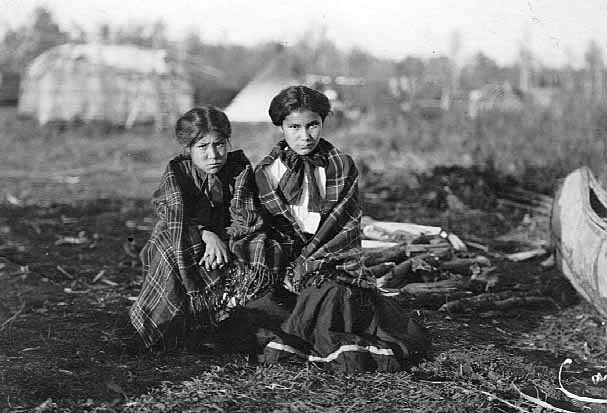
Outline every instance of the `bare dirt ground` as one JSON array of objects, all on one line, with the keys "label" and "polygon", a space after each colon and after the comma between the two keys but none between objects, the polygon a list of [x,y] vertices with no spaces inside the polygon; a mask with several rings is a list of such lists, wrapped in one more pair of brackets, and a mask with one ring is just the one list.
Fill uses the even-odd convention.
[{"label": "bare dirt ground", "polygon": [[[434,341],[425,359],[414,362],[407,371],[396,374],[368,373],[350,376],[330,374],[315,365],[297,362],[276,366],[260,366],[230,343],[202,349],[185,344],[145,351],[130,326],[127,311],[142,282],[138,261],[123,244],[144,243],[155,220],[148,199],[94,198],[71,201],[69,183],[56,183],[54,187],[40,185],[38,195],[43,199],[45,190],[66,195],[63,202],[39,203],[34,196],[27,205],[0,204],[0,282],[0,411],[263,411],[286,412],[321,411],[430,411],[443,412],[542,411],[542,407],[523,398],[518,390],[563,411],[601,411],[596,404],[573,402],[558,390],[558,368],[567,357],[574,361],[563,373],[565,388],[585,396],[605,397],[607,382],[592,383],[591,376],[607,372],[604,362],[607,352],[606,325],[589,305],[580,300],[565,278],[554,269],[542,269],[539,258],[521,264],[496,259],[498,282],[490,291],[514,291],[535,290],[552,300],[548,306],[523,305],[503,311],[489,308],[463,313],[444,313],[437,310],[449,297],[401,298],[400,303],[423,317]],[[520,225],[524,212],[496,206],[489,181],[479,171],[441,168],[428,177],[420,177],[415,188],[401,186],[369,174],[363,185],[365,213],[377,219],[407,221],[448,227],[457,234],[473,234],[488,241]],[[440,194],[446,182],[465,204],[479,208],[453,211]],[[28,187],[29,181],[4,180],[6,187]],[[535,230],[546,235],[546,227]]]}]

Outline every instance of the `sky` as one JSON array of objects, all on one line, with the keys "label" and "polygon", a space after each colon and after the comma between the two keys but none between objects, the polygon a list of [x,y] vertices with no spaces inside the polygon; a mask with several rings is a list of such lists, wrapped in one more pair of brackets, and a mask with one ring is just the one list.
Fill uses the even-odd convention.
[{"label": "sky", "polygon": [[456,57],[462,63],[479,50],[502,64],[511,64],[517,60],[521,44],[525,44],[542,64],[555,67],[568,63],[578,67],[584,63],[584,54],[590,40],[595,40],[607,56],[607,0],[363,0],[169,0],[0,0],[0,34],[9,28],[15,28],[27,22],[34,8],[42,4],[50,9],[62,28],[68,30],[77,24],[91,33],[103,22],[122,25],[131,22],[146,22],[162,19],[167,24],[169,37],[177,39],[192,31],[199,33],[202,39],[214,43],[224,42],[248,45],[269,41],[279,41],[288,45],[294,43],[313,27],[324,28],[328,37],[339,47],[346,50],[356,46],[380,57],[402,59],[409,55],[427,57],[437,54],[453,55],[453,32],[459,32],[460,44]]}]

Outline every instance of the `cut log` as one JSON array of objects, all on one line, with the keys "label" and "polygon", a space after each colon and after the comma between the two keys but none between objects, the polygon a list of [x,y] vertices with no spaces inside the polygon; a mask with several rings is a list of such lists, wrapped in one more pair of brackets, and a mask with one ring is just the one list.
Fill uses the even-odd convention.
[{"label": "cut log", "polygon": [[392,288],[397,288],[406,284],[419,281],[439,271],[436,267],[428,263],[428,261],[439,261],[435,254],[431,253],[427,253],[417,255],[406,260],[395,266],[381,278],[378,278],[377,283],[379,287]]},{"label": "cut log", "polygon": [[539,248],[510,254],[506,254],[504,257],[512,261],[517,262],[523,261],[540,256],[546,255],[549,252],[543,248]]},{"label": "cut log", "polygon": [[503,198],[499,198],[498,201],[504,205],[527,210],[537,213],[541,215],[550,216],[550,208],[543,206],[538,206],[511,200]]},{"label": "cut log", "polygon": [[447,256],[451,253],[451,245],[445,241],[440,243],[432,244],[409,244],[407,247],[408,256],[413,256],[418,254],[427,253],[433,253],[435,256],[443,258]]},{"label": "cut log", "polygon": [[439,270],[449,271],[465,275],[471,275],[472,273],[471,266],[478,265],[487,267],[491,266],[491,261],[487,258],[482,256],[478,256],[473,258],[453,258],[447,261],[440,262]]},{"label": "cut log", "polygon": [[530,305],[549,304],[553,305],[554,303],[549,297],[537,296],[520,296],[518,297],[511,297],[504,300],[500,300],[493,303],[493,308],[500,310],[505,310],[525,305]]},{"label": "cut log", "polygon": [[394,247],[395,246],[399,244],[400,243],[394,242],[383,241],[363,239],[361,242],[361,247],[362,245],[363,250],[370,251],[377,250]]},{"label": "cut log", "polygon": [[465,289],[468,285],[468,281],[463,279],[461,280],[444,280],[435,282],[421,283],[410,283],[399,289],[400,291],[413,295],[440,294],[452,293],[458,291]]},{"label": "cut log", "polygon": [[552,202],[545,202],[541,200],[526,197],[515,194],[501,194],[497,194],[503,199],[507,199],[507,200],[523,204],[542,209],[542,208],[547,209],[551,209]]},{"label": "cut log", "polygon": [[368,267],[372,267],[379,264],[387,262],[393,262],[398,264],[403,261],[408,257],[408,253],[407,244],[402,243],[395,246],[381,250],[369,251],[363,251],[363,264]]},{"label": "cut log", "polygon": [[489,252],[489,247],[485,245],[472,241],[464,240],[464,243],[469,247],[485,252]]},{"label": "cut log", "polygon": [[379,264],[387,262],[393,262],[397,264],[412,256],[427,253],[431,253],[435,256],[442,259],[448,257],[451,252],[451,246],[446,242],[440,242],[442,243],[430,244],[410,244],[402,243],[392,247],[379,250],[363,250],[363,264],[368,267],[372,267]]},{"label": "cut log", "polygon": [[423,235],[430,236],[438,235],[441,231],[441,227],[421,225],[407,222],[393,222],[379,221],[367,216],[363,216],[361,224],[364,232],[367,227],[374,227],[373,231],[377,230],[384,236],[391,233],[399,233],[400,235],[409,234],[414,237],[418,237]]},{"label": "cut log", "polygon": [[412,261],[413,260],[409,259],[395,266],[381,277],[377,279],[377,286],[381,288],[397,288],[398,286],[406,284],[413,281],[418,281],[414,278],[415,274],[411,273]]},{"label": "cut log", "polygon": [[393,262],[384,262],[386,263],[381,263],[377,265],[370,267],[367,268],[371,275],[375,277],[375,278],[379,278],[383,276],[394,268],[396,264]]},{"label": "cut log", "polygon": [[551,207],[553,200],[554,199],[550,196],[531,191],[525,190],[521,188],[514,187],[506,188],[502,187],[497,190],[498,195],[502,195],[506,197],[510,197],[518,199],[529,202],[541,203]]},{"label": "cut log", "polygon": [[470,248],[478,250],[483,251],[484,254],[494,258],[502,258],[502,255],[499,253],[492,250],[498,248],[494,241],[490,241],[471,235],[467,234],[463,239],[464,243]]},{"label": "cut log", "polygon": [[449,312],[463,312],[470,309],[477,308],[483,305],[510,297],[513,293],[509,291],[503,291],[505,292],[493,293],[485,293],[477,295],[476,296],[447,302],[440,307],[438,311]]},{"label": "cut log", "polygon": [[497,293],[487,293],[476,295],[476,296],[447,302],[440,307],[438,311],[447,312],[465,312],[473,310],[486,310],[490,309],[505,310],[519,305],[523,305],[545,303],[552,303],[551,298],[534,295],[530,295],[538,292],[527,292],[523,294],[512,291],[504,291]]}]

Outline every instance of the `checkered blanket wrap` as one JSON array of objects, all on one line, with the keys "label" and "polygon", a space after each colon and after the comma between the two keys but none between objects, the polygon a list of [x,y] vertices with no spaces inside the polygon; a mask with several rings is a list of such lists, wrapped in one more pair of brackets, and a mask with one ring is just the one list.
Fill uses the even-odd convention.
[{"label": "checkered blanket wrap", "polygon": [[302,231],[288,209],[288,205],[279,188],[273,188],[263,169],[274,162],[284,144],[280,143],[256,168],[255,175],[260,201],[278,238],[283,246],[283,250],[289,261],[285,283],[290,290],[298,292],[312,283],[322,282],[323,279],[333,279],[340,282],[362,286],[367,278],[367,274],[361,262],[361,219],[362,213],[358,190],[358,171],[352,158],[337,149],[322,138],[317,150],[326,157],[326,196],[322,202],[320,226],[314,235],[307,234]]},{"label": "checkered blanket wrap", "polygon": [[[229,266],[222,270],[207,271],[198,264],[205,248],[201,235],[201,231],[194,215],[204,215],[204,211],[192,211],[192,193],[191,160],[179,156],[171,161],[162,176],[160,185],[152,202],[160,219],[140,254],[143,266],[144,280],[140,294],[130,310],[131,322],[148,347],[162,339],[173,319],[180,314],[202,322],[213,322],[219,312],[227,310],[228,303],[235,305],[241,304],[270,283],[270,276],[261,270],[253,272],[236,260],[232,260]],[[229,193],[241,193],[242,175],[250,175],[252,171],[251,165],[241,150],[229,153],[222,185],[229,187]],[[197,196],[206,196],[198,191]]]},{"label": "checkered blanket wrap", "polygon": [[231,224],[227,229],[230,239],[230,249],[240,266],[246,268],[248,272],[261,274],[259,278],[264,279],[271,277],[275,282],[279,276],[284,276],[285,270],[286,258],[280,236],[267,222],[271,222],[270,216],[263,209],[259,200],[254,173],[251,167],[247,167],[237,178],[234,192],[230,207]]}]

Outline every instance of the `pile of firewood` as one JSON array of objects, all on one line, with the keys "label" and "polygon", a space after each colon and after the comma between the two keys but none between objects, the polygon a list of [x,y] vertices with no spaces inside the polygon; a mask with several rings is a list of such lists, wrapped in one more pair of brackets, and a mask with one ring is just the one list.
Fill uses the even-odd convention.
[{"label": "pile of firewood", "polygon": [[464,251],[456,251],[448,241],[440,237],[432,237],[422,236],[409,242],[402,242],[387,248],[377,248],[365,250],[363,262],[370,271],[376,277],[378,288],[387,295],[392,295],[403,292],[410,294],[445,293],[452,292],[458,289],[466,288],[471,280],[476,280],[490,282],[489,274],[496,268],[491,265],[491,260],[485,256]]},{"label": "pile of firewood", "polygon": [[405,223],[379,222],[366,217],[363,221],[363,237],[367,239],[374,238],[372,248],[363,249],[363,262],[376,279],[378,289],[383,295],[401,298],[412,297],[417,299],[428,296],[439,296],[444,297],[440,311],[459,312],[480,308],[502,310],[519,305],[543,303],[550,300],[536,291],[493,291],[499,279],[496,261],[506,260],[517,261],[547,254],[547,250],[537,249],[511,254],[498,254],[479,244],[472,242],[472,248],[468,248],[468,242],[462,242],[456,235],[447,233],[440,228]]}]

